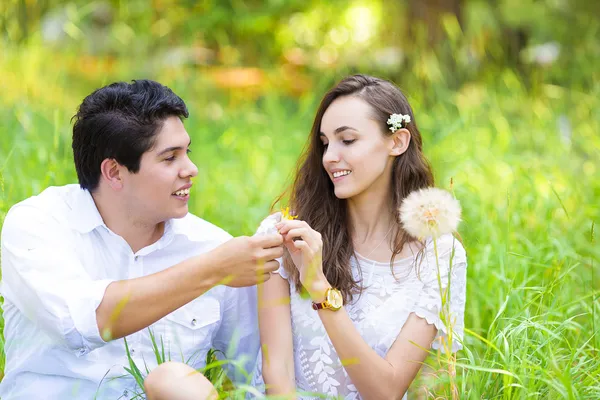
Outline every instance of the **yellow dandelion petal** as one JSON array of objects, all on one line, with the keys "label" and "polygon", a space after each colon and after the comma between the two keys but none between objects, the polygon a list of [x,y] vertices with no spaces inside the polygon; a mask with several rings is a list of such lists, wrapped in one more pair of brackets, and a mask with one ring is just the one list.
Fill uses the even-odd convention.
[{"label": "yellow dandelion petal", "polygon": [[298,216],[292,214],[290,211],[289,207],[285,207],[287,208],[281,210],[282,215],[282,219],[293,220],[298,218]]}]

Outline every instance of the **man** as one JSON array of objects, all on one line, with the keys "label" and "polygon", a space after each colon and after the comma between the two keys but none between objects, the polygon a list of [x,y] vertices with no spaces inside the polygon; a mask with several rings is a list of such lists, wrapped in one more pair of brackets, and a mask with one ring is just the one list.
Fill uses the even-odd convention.
[{"label": "man", "polygon": [[129,366],[124,337],[132,359],[143,372],[156,366],[150,331],[167,358],[186,362],[195,368],[204,367],[207,351],[212,347],[224,352],[229,359],[236,359],[251,373],[258,349],[255,284],[268,279],[283,252],[281,235],[233,238],[217,227],[188,213],[188,202],[197,168],[188,157],[190,138],[181,121],[189,115],[185,103],[168,88],[148,79],[130,83],[115,83],[100,89],[85,98],[76,115],[73,131],[73,153],[79,184],[51,188],[14,206],[5,217],[1,240],[5,330],[6,374],[0,386],[2,400],[23,399],[128,399],[141,392],[135,381],[123,368]]}]

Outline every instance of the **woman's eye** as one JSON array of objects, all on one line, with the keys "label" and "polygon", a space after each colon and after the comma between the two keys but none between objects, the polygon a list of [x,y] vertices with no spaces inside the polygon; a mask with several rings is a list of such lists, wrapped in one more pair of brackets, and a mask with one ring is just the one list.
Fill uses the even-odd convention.
[{"label": "woman's eye", "polygon": [[188,154],[192,153],[192,150],[191,149],[187,149],[186,152]]},{"label": "woman's eye", "polygon": [[328,143],[323,143],[323,146],[326,150],[328,146]]},{"label": "woman's eye", "polygon": [[173,156],[175,155],[171,156],[165,159],[165,161],[166,161],[170,162],[175,160],[175,156]]},{"label": "woman's eye", "polygon": [[350,140],[343,140],[343,142],[345,145],[349,145],[355,142],[356,140],[357,139],[354,139]]}]

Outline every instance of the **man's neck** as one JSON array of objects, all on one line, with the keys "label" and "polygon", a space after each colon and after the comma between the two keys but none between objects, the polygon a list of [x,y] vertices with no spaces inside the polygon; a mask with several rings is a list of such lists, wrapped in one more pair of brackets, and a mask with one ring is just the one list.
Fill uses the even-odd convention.
[{"label": "man's neck", "polygon": [[92,197],[101,216],[105,224],[111,231],[120,236],[128,243],[133,253],[158,241],[163,236],[165,223],[163,222],[150,222],[136,216],[134,212],[125,205],[120,203],[114,198],[109,199],[108,196],[104,195],[99,192],[94,192]]}]

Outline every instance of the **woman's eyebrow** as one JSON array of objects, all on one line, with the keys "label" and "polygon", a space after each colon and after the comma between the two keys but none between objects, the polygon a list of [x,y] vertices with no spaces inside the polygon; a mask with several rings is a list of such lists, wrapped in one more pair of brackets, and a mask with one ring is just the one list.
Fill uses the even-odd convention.
[{"label": "woman's eyebrow", "polygon": [[[352,130],[358,132],[358,130],[352,127],[348,126],[340,126],[334,130],[334,135],[336,135],[344,131],[348,130]],[[327,136],[322,132],[321,133],[320,131],[319,136]]]}]

